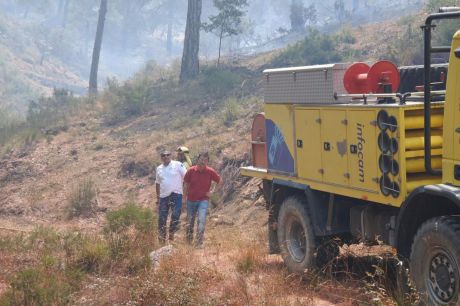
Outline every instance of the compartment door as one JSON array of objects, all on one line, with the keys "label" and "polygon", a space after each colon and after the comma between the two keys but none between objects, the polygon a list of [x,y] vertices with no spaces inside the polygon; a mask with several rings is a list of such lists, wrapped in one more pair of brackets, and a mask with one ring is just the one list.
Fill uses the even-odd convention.
[{"label": "compartment door", "polygon": [[345,110],[332,110],[324,109],[320,111],[321,119],[321,135],[322,149],[323,179],[324,182],[346,186],[349,184],[348,161],[348,152],[346,112]]},{"label": "compartment door", "polygon": [[379,186],[377,181],[374,179],[378,178],[378,165],[376,127],[370,123],[377,118],[374,110],[352,110],[348,112],[348,118],[347,131],[349,144],[348,149],[348,162],[350,177],[350,184],[352,187],[364,189],[371,191],[378,191]]},{"label": "compartment door", "polygon": [[297,172],[299,177],[318,181],[322,180],[321,144],[320,115],[320,111],[313,109],[301,109],[295,111],[296,139]]}]

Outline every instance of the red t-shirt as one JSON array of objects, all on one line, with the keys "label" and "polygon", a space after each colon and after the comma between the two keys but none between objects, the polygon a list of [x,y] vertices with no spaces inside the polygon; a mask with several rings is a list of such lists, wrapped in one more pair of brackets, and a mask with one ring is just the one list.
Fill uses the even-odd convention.
[{"label": "red t-shirt", "polygon": [[210,191],[212,181],[219,183],[221,179],[217,172],[212,168],[207,166],[203,171],[199,171],[197,166],[192,166],[187,172],[184,178],[184,182],[188,183],[187,199],[194,202],[199,201],[206,200],[210,199],[205,194]]}]

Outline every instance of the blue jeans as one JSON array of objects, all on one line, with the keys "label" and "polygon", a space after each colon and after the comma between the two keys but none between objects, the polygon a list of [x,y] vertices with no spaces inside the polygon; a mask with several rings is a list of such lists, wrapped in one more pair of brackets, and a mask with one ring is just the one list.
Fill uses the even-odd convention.
[{"label": "blue jeans", "polygon": [[180,217],[182,206],[182,194],[172,193],[171,195],[160,199],[159,208],[159,217],[158,221],[159,237],[160,242],[165,242],[166,238],[166,227],[168,215],[171,209],[171,217],[169,229],[170,239],[179,228]]},{"label": "blue jeans", "polygon": [[208,200],[204,200],[200,201],[187,201],[187,242],[191,244],[193,240],[193,235],[195,220],[198,214],[197,227],[198,227],[196,237],[196,245],[198,246],[202,245],[203,241],[206,221],[206,217],[208,205]]}]

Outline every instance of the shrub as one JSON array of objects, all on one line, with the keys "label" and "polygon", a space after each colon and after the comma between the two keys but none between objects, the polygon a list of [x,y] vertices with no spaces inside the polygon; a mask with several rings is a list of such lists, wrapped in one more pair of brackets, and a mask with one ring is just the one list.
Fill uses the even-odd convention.
[{"label": "shrub", "polygon": [[228,127],[232,125],[234,121],[235,121],[239,118],[241,111],[238,101],[234,98],[229,98],[225,104],[223,112],[223,121],[224,125]]},{"label": "shrub", "polygon": [[25,247],[28,249],[33,249],[36,251],[43,250],[47,252],[55,250],[59,245],[60,241],[60,237],[58,233],[53,228],[41,226],[38,226],[31,232],[25,241]]},{"label": "shrub", "polygon": [[17,131],[21,126],[23,123],[20,119],[16,117],[10,112],[5,109],[1,108],[0,109],[0,145],[3,145],[15,135],[16,135]]},{"label": "shrub", "polygon": [[229,69],[213,67],[206,67],[202,72],[200,79],[200,83],[201,87],[203,87],[207,94],[209,94],[215,97],[223,97],[227,96],[231,93],[240,85],[241,81],[240,74],[234,72]]},{"label": "shrub", "polygon": [[119,233],[126,230],[130,227],[133,226],[139,231],[143,233],[149,234],[153,232],[154,227],[153,222],[153,215],[150,209],[143,208],[138,206],[133,203],[128,203],[122,208],[116,211],[108,212],[106,216],[107,220],[107,224],[105,228],[106,233]]},{"label": "shrub", "polygon": [[106,241],[96,237],[83,239],[82,243],[79,247],[76,258],[75,262],[76,268],[77,268],[86,272],[101,272],[102,269],[107,266],[108,261],[109,257],[109,247]]},{"label": "shrub", "polygon": [[96,195],[97,193],[95,185],[92,179],[87,179],[79,183],[79,184],[72,192],[69,198],[69,217],[77,217],[81,216],[86,217],[92,216],[96,211],[97,202],[96,199]]},{"label": "shrub", "polygon": [[343,57],[337,47],[337,41],[331,36],[319,33],[317,30],[310,30],[306,38],[302,41],[288,48],[274,59],[271,64],[276,67],[289,66],[309,65],[330,63],[339,62],[341,61]]},{"label": "shrub", "polygon": [[66,280],[66,276],[55,273],[50,273],[45,270],[37,268],[30,268],[19,272],[11,283],[11,288],[0,300],[0,305],[61,305],[70,303],[69,297],[74,288]]},{"label": "shrub", "polygon": [[47,98],[43,97],[35,101],[30,102],[27,112],[27,127],[40,130],[47,130],[55,127],[59,125],[66,125],[66,119],[68,114],[74,112],[80,100],[74,97],[70,91],[63,89],[54,89],[52,97]]},{"label": "shrub", "polygon": [[154,218],[151,210],[139,207],[133,203],[129,203],[119,210],[107,213],[107,224],[104,229],[105,236],[109,245],[111,257],[116,260],[119,267],[129,274],[133,274],[149,267],[151,263],[149,259],[148,254],[154,249],[156,242],[156,237],[154,227]]},{"label": "shrub", "polygon": [[115,123],[131,117],[138,116],[147,111],[152,103],[152,84],[146,77],[128,81],[121,86],[116,78],[108,79],[107,84],[108,87],[102,99],[106,101],[107,111],[109,115],[109,123]]}]

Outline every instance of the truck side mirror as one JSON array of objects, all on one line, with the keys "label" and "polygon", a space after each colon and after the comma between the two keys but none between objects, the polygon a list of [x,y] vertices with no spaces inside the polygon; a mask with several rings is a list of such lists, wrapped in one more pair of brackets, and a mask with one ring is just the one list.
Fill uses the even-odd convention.
[{"label": "truck side mirror", "polygon": [[455,55],[459,60],[460,58],[460,47],[458,48],[454,51]]}]

